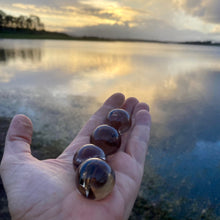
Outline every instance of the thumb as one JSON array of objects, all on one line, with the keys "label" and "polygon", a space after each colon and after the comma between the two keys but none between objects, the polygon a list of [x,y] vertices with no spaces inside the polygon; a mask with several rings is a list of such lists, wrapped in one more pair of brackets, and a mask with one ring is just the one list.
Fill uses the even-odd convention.
[{"label": "thumb", "polygon": [[12,120],[8,130],[5,143],[4,156],[12,156],[17,157],[18,155],[23,156],[21,155],[29,154],[31,153],[30,146],[32,138],[33,128],[32,123],[30,119],[24,115],[16,115]]}]

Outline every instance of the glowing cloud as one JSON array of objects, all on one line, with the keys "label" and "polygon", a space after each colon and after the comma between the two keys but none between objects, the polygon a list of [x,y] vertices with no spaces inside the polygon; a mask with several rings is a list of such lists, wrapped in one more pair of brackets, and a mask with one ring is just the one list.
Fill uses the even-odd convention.
[{"label": "glowing cloud", "polygon": [[136,38],[162,40],[204,40],[211,39],[220,40],[219,28],[220,22],[220,5],[218,0],[147,0],[120,0],[116,1],[110,0],[65,0],[61,1],[57,0],[50,1],[50,0],[39,1],[31,0],[11,0],[10,3],[4,0],[0,0],[1,9],[7,13],[18,16],[34,14],[40,17],[45,26],[46,30],[64,31],[71,34],[80,33],[87,36],[93,33],[101,37],[111,36],[126,38]]}]

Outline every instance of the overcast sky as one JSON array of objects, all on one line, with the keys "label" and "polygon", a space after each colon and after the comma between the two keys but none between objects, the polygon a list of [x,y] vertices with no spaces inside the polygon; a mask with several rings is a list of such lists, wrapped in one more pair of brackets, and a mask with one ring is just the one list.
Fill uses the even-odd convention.
[{"label": "overcast sky", "polygon": [[131,38],[174,41],[203,40],[213,40],[220,41],[220,4],[219,0],[120,0],[116,1],[110,0],[9,0],[0,0],[0,9],[9,14],[16,16],[33,14],[39,16],[44,24],[47,30],[53,30],[66,32],[75,35],[80,35],[119,38]]}]

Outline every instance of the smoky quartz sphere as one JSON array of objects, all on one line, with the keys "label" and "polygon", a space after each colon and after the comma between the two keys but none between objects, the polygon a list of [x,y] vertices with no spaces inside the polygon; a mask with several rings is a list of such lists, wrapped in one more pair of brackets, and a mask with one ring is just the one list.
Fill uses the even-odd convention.
[{"label": "smoky quartz sphere", "polygon": [[76,185],[80,193],[89,199],[98,200],[104,199],[107,196],[112,192],[115,182],[115,175],[113,169],[104,161],[100,159],[96,158],[92,158],[85,161],[81,164],[77,170]]},{"label": "smoky quartz sphere", "polygon": [[104,160],[106,160],[106,157],[104,151],[100,148],[92,144],[87,144],[78,149],[73,158],[73,164],[75,171],[81,163],[88,159],[93,158],[98,158]]},{"label": "smoky quartz sphere", "polygon": [[93,132],[90,139],[90,142],[95,145],[101,148],[104,152],[107,155],[115,153],[119,148],[121,143],[121,137],[117,130],[114,128],[108,125],[104,124],[97,127]]},{"label": "smoky quartz sphere", "polygon": [[109,112],[107,116],[107,124],[108,124],[118,130],[119,133],[122,134],[127,131],[130,127],[131,125],[131,121],[129,113],[126,110],[122,109],[118,108],[120,109],[114,109]]}]

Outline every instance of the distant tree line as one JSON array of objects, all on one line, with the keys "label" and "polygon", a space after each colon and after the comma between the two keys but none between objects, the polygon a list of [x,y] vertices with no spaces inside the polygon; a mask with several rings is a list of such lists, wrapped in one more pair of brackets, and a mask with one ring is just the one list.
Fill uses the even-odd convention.
[{"label": "distant tree line", "polygon": [[13,17],[13,16],[5,14],[4,12],[0,10],[0,30],[3,29],[19,29],[24,30],[39,31],[43,31],[44,29],[44,24],[41,22],[39,17],[34,15],[26,16]]}]

